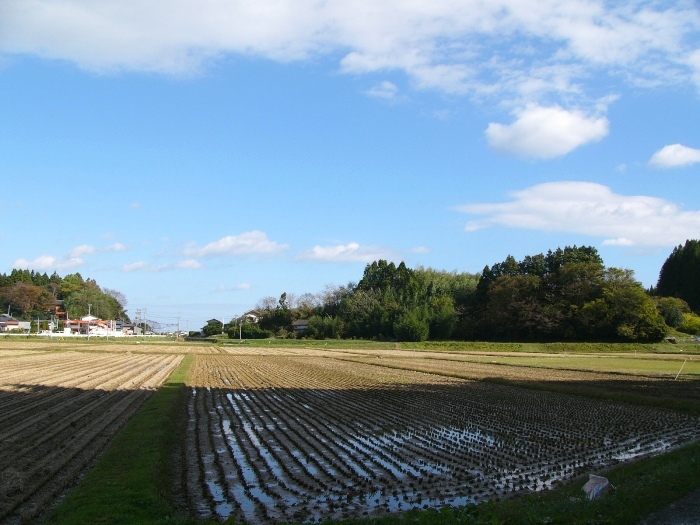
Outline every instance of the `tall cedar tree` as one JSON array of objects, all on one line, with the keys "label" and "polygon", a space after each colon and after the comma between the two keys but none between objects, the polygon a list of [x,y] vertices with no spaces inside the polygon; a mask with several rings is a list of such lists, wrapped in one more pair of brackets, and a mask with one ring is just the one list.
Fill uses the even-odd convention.
[{"label": "tall cedar tree", "polygon": [[684,246],[677,246],[669,256],[661,268],[656,290],[657,296],[676,297],[685,300],[694,312],[700,313],[700,240],[687,240]]}]

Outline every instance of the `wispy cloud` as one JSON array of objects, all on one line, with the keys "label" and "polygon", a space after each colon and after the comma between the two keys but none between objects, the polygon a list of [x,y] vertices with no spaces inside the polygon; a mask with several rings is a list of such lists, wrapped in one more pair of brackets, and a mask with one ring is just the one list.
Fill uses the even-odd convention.
[{"label": "wispy cloud", "polygon": [[700,211],[684,211],[676,205],[663,199],[645,196],[632,196],[616,194],[608,186],[585,182],[554,182],[534,186],[511,194],[512,202],[469,204],[458,207],[459,211],[474,215],[486,215],[485,219],[471,221],[466,226],[466,231],[475,231],[483,228],[499,226],[510,228],[576,233],[599,238],[604,245],[668,247],[677,245],[689,238],[695,238],[700,230]]},{"label": "wispy cloud", "polygon": [[97,249],[93,246],[89,245],[81,245],[76,247],[70,252],[70,256],[76,258],[96,253]]},{"label": "wispy cloud", "polygon": [[203,266],[198,260],[194,259],[188,259],[175,263],[175,268],[184,269],[199,269],[203,267]]},{"label": "wispy cloud", "polygon": [[692,165],[700,162],[700,149],[691,148],[680,144],[673,144],[664,147],[653,155],[648,164],[654,168],[667,169]]},{"label": "wispy cloud", "polygon": [[221,285],[217,287],[215,291],[218,293],[221,293],[237,291],[246,291],[252,289],[252,285],[249,283],[241,283],[233,286]]},{"label": "wispy cloud", "polygon": [[12,268],[23,269],[31,269],[41,271],[69,270],[77,268],[83,265],[85,261],[80,257],[75,256],[57,257],[49,255],[42,255],[30,261],[30,260],[20,258],[15,261]]},{"label": "wispy cloud", "polygon": [[608,134],[609,124],[606,118],[598,116],[590,116],[579,110],[568,111],[558,106],[546,107],[531,105],[516,113],[516,121],[509,125],[490,123],[486,131],[486,135],[492,148],[526,158],[546,159],[562,156],[585,144],[601,140]]},{"label": "wispy cloud", "polygon": [[149,263],[145,261],[136,261],[131,263],[126,264],[121,267],[122,271],[127,272],[131,272],[136,271],[143,270],[149,267]]},{"label": "wispy cloud", "polygon": [[38,257],[33,260],[28,260],[23,258],[17,259],[13,265],[14,268],[25,268],[43,271],[71,270],[78,268],[86,263],[86,257],[89,256],[107,252],[115,252],[128,250],[128,247],[120,243],[115,243],[105,247],[97,247],[93,245],[85,244],[79,245],[73,248],[67,255],[61,256],[56,256],[45,254]]},{"label": "wispy cloud", "polygon": [[377,246],[362,246],[358,243],[352,242],[344,245],[322,246],[317,245],[310,249],[299,253],[297,259],[304,261],[329,262],[359,262],[368,263],[380,259],[391,259],[391,250]]},{"label": "wispy cloud", "polygon": [[98,247],[93,245],[83,244],[85,245],[80,245],[72,249],[70,253],[70,257],[82,257],[86,255],[92,255],[100,253],[117,252],[125,251],[129,249],[126,245],[118,242],[108,246]]},{"label": "wispy cloud", "polygon": [[511,0],[480,2],[457,0],[434,0],[430,2],[408,2],[396,0],[319,3],[315,0],[280,0],[270,4],[231,2],[194,3],[188,0],[171,0],[167,5],[137,0],[103,0],[94,3],[77,0],[5,0],[3,4],[3,33],[0,39],[0,54],[30,54],[69,61],[94,71],[137,70],[181,75],[196,73],[227,54],[253,55],[279,61],[304,60],[322,55],[340,56],[340,70],[354,74],[403,71],[416,87],[452,93],[508,93],[512,96],[566,92],[570,96],[596,72],[607,71],[640,85],[700,83],[696,35],[700,22],[700,14],[693,0],[670,2],[604,2],[585,0],[542,0],[536,3]]},{"label": "wispy cloud", "polygon": [[137,271],[142,272],[164,272],[168,271],[193,269],[197,270],[204,267],[199,261],[192,259],[180,261],[173,263],[167,263],[156,265],[150,262],[142,260],[126,264],[121,267],[122,272],[133,272]]},{"label": "wispy cloud", "polygon": [[184,251],[188,255],[199,257],[236,256],[255,254],[264,255],[275,255],[286,251],[289,247],[288,245],[275,242],[270,240],[264,232],[258,231],[251,231],[235,236],[227,236],[208,244],[203,247],[190,246]]},{"label": "wispy cloud", "polygon": [[384,81],[363,92],[367,95],[376,98],[378,98],[389,101],[394,101],[398,98],[399,88],[395,84],[389,81]]}]

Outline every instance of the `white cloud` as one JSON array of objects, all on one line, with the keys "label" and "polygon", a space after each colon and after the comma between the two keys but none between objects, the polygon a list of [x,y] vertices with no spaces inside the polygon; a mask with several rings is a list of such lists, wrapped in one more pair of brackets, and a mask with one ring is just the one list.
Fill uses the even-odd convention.
[{"label": "white cloud", "polygon": [[19,259],[14,262],[13,268],[24,269],[31,269],[41,271],[67,270],[76,268],[84,264],[84,260],[78,256],[56,257],[48,255],[42,255],[31,261],[24,259]]},{"label": "white cloud", "polygon": [[84,255],[88,255],[96,253],[97,249],[93,246],[89,245],[81,245],[74,248],[70,253],[70,257],[80,257]]},{"label": "white cloud", "polygon": [[485,93],[491,91],[517,93],[573,90],[572,79],[586,80],[592,72],[606,71],[644,84],[699,82],[696,40],[700,17],[694,0],[670,2],[609,2],[585,0],[540,0],[535,4],[518,0],[439,0],[412,2],[401,0],[358,0],[351,2],[320,2],[316,0],[277,0],[273,2],[244,2],[172,0],[166,4],[136,0],[102,0],[93,3],[80,0],[4,0],[2,10],[3,30],[0,37],[0,54],[30,54],[52,59],[67,60],[94,71],[132,70],[181,74],[197,73],[211,62],[230,54],[241,54],[281,61],[303,60],[321,55],[341,56],[340,69],[355,75],[393,70],[405,73],[418,88],[455,93]]},{"label": "white cloud", "polygon": [[379,259],[390,259],[389,250],[375,246],[362,246],[358,243],[352,242],[345,245],[325,246],[314,246],[312,249],[299,253],[298,260],[322,262],[358,262],[369,263]]},{"label": "white cloud", "polygon": [[399,90],[397,86],[393,83],[389,81],[384,81],[379,84],[365,91],[364,93],[372,97],[378,98],[389,101],[393,101],[397,98]]},{"label": "white cloud", "polygon": [[677,167],[688,166],[693,164],[700,163],[700,149],[691,148],[680,144],[673,144],[664,147],[653,155],[649,162],[649,165],[656,168],[664,169]]},{"label": "white cloud", "polygon": [[258,231],[251,231],[235,236],[227,236],[208,244],[203,247],[190,247],[185,250],[185,254],[197,257],[213,257],[225,255],[244,255],[257,254],[274,255],[282,252],[288,249],[288,245],[275,242],[270,240],[264,232]]},{"label": "white cloud", "polygon": [[609,124],[607,119],[603,117],[589,116],[579,110],[569,111],[557,106],[549,107],[530,105],[516,114],[517,119],[513,124],[505,125],[491,122],[486,131],[486,135],[492,148],[497,150],[527,158],[547,159],[565,155],[577,148],[588,143],[598,141],[607,135]]},{"label": "white cloud", "polygon": [[550,232],[563,232],[581,234],[602,239],[603,245],[667,247],[675,246],[690,238],[694,238],[700,230],[700,211],[684,211],[674,204],[659,198],[644,196],[629,196],[616,194],[608,187],[596,183],[578,182],[554,182],[534,186],[511,194],[514,200],[506,203],[467,204],[456,209],[469,214],[488,216],[484,219],[470,222],[466,225],[466,232],[494,226]]},{"label": "white cloud", "polygon": [[149,265],[147,261],[138,261],[123,265],[121,269],[125,272],[129,272],[147,269]]},{"label": "white cloud", "polygon": [[157,265],[153,265],[147,261],[137,261],[132,263],[126,264],[121,267],[121,270],[125,272],[141,271],[146,272],[161,272],[184,269],[198,269],[203,268],[202,264],[196,260],[192,259],[177,262],[173,264],[168,263]]},{"label": "white cloud", "polygon": [[195,259],[188,259],[179,262],[175,264],[175,268],[182,269],[199,269],[203,267],[201,263]]},{"label": "white cloud", "polygon": [[69,257],[74,258],[79,258],[88,255],[93,255],[98,253],[111,252],[119,252],[128,250],[128,247],[118,242],[105,247],[94,247],[96,246],[86,244],[77,246],[71,250]]},{"label": "white cloud", "polygon": [[76,268],[86,263],[84,256],[91,255],[103,252],[110,252],[123,251],[129,249],[121,243],[115,243],[106,247],[96,247],[92,245],[85,244],[77,246],[70,251],[68,255],[60,257],[48,255],[43,255],[31,261],[24,259],[19,259],[15,262],[13,267],[18,268],[28,268],[43,271],[66,270]]}]

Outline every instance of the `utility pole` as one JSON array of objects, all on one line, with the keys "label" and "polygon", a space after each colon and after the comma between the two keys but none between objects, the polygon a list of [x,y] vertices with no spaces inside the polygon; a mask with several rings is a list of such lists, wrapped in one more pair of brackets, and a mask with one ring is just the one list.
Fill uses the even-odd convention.
[{"label": "utility pole", "polygon": [[89,342],[90,336],[90,327],[91,307],[91,303],[88,303],[88,310],[87,329],[87,338]]},{"label": "utility pole", "polygon": [[180,318],[178,315],[178,324],[176,337],[176,341],[179,341],[180,333],[181,329],[180,328]]},{"label": "utility pole", "polygon": [[143,339],[145,342],[146,336],[146,310],[144,307],[143,312],[144,317],[143,330]]}]

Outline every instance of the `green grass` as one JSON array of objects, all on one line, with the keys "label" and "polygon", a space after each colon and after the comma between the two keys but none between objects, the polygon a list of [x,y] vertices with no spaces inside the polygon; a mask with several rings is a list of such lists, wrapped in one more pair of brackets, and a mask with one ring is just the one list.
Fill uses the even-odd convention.
[{"label": "green grass", "polygon": [[111,525],[164,524],[185,525],[201,522],[181,516],[175,511],[171,502],[171,493],[173,469],[173,453],[181,436],[180,411],[188,392],[184,384],[194,356],[188,355],[169,379],[149,400],[143,408],[116,437],[98,463],[49,519],[49,523],[62,525],[107,524]]},{"label": "green grass", "polygon": [[658,376],[674,378],[680,371],[685,376],[700,376],[700,358],[696,356],[687,356],[687,361],[682,357],[664,357],[659,356],[643,358],[635,358],[631,356],[620,357],[598,354],[585,356],[557,355],[521,356],[492,356],[472,355],[463,361],[491,364],[492,363],[532,367],[612,373],[619,373]]},{"label": "green grass", "polygon": [[700,344],[694,341],[681,342],[677,344],[663,343],[597,343],[573,342],[551,343],[509,343],[487,342],[435,341],[428,341],[420,343],[401,343],[403,349],[419,349],[435,351],[500,352],[506,352],[560,354],[589,354],[612,353],[666,353],[677,354],[681,353],[700,354]]},{"label": "green grass", "polygon": [[395,342],[389,342],[358,340],[334,339],[325,340],[305,339],[243,339],[240,343],[238,339],[218,338],[218,342],[226,346],[236,346],[241,345],[259,348],[302,348],[335,349],[364,350],[368,351],[377,350],[391,350],[400,349],[402,344]]}]

